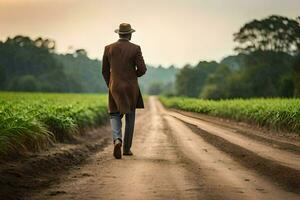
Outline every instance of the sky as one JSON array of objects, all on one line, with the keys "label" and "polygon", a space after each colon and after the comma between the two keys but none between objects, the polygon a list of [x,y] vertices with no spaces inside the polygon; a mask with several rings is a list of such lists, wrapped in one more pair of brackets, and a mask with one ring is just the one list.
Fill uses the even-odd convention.
[{"label": "sky", "polygon": [[40,36],[56,40],[57,52],[62,53],[70,52],[74,49],[85,48],[91,58],[102,58],[104,46],[118,40],[118,35],[113,31],[123,22],[130,23],[136,31],[132,37],[132,42],[141,46],[146,63],[157,66],[161,65],[165,66],[173,65],[181,67],[188,63],[195,64],[202,60],[214,60],[219,61],[223,58],[234,53],[233,49],[236,45],[233,41],[233,33],[237,32],[242,25],[254,19],[261,19],[273,14],[283,15],[292,18],[300,17],[300,0],[84,0],[0,0],[0,40],[20,34],[36,38]]}]

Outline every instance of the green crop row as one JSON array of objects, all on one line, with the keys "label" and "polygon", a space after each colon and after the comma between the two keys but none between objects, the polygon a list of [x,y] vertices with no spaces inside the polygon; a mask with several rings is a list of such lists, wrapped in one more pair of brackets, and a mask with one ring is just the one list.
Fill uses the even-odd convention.
[{"label": "green crop row", "polygon": [[214,116],[219,117],[232,119],[238,121],[240,121],[257,124],[257,125],[271,128],[275,130],[280,130],[289,131],[293,132],[298,133],[300,132],[300,99],[272,98],[262,98],[242,99],[214,100],[207,100],[190,98],[176,97],[167,97],[161,96],[160,100],[166,107],[178,109],[186,111],[195,112]]},{"label": "green crop row", "polygon": [[79,94],[56,94],[34,93],[26,93],[0,92],[0,156],[14,152],[28,151],[34,151],[42,149],[55,141],[62,142],[67,141],[72,138],[74,134],[78,134],[87,128],[97,126],[103,123],[107,118],[107,95]]}]

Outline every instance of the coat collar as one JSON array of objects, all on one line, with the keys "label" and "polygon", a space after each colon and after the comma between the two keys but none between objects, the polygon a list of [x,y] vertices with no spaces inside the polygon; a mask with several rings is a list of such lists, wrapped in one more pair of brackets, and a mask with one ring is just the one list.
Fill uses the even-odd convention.
[{"label": "coat collar", "polygon": [[122,38],[118,39],[118,41],[129,41],[129,39],[125,38]]}]

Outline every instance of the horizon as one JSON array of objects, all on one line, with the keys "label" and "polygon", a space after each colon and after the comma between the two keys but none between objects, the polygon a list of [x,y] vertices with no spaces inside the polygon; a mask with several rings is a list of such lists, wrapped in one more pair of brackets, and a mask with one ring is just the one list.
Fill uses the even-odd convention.
[{"label": "horizon", "polygon": [[[232,50],[235,46],[233,39],[233,34],[246,23],[254,19],[261,19],[273,15],[282,15],[293,19],[299,16],[298,10],[300,2],[296,0],[288,0],[283,3],[279,0],[267,0],[263,2],[256,0],[249,2],[244,2],[236,0],[230,0],[220,4],[215,0],[209,2],[192,0],[186,1],[176,0],[171,3],[156,0],[150,3],[143,1],[132,0],[124,2],[117,0],[113,0],[109,2],[92,0],[87,3],[76,0],[0,0],[0,22],[2,26],[0,33],[0,40],[4,40],[8,37],[13,37],[17,35],[25,35],[34,39],[38,37],[53,39],[56,43],[56,53],[70,53],[70,46],[73,50],[82,48],[87,51],[90,58],[102,60],[104,46],[117,40],[119,36],[113,32],[121,22],[129,22],[136,31],[133,35],[132,42],[140,45],[146,62],[150,65],[167,67],[171,65],[180,68],[187,64],[195,65],[201,61],[219,61],[225,57],[237,54]],[[113,16],[111,10],[115,11]]]}]

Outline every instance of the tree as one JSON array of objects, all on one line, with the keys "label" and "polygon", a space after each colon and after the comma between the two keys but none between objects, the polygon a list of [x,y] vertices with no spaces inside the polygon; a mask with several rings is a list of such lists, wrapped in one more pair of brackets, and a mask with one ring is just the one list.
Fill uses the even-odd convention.
[{"label": "tree", "polygon": [[179,72],[176,76],[176,80],[175,84],[176,90],[177,95],[190,96],[193,94],[193,86],[189,84],[191,83],[190,77],[193,75],[192,66],[190,65],[185,65]]},{"label": "tree", "polygon": [[168,67],[168,68],[160,66],[156,67],[155,67],[148,65],[147,66],[147,75],[139,78],[139,85],[142,92],[148,92],[149,90],[149,88],[153,82],[159,82],[163,84],[164,85],[168,83],[169,82],[175,82],[175,79],[176,73],[180,70],[174,67]]},{"label": "tree", "polygon": [[173,81],[168,81],[170,82],[165,83],[163,86],[162,94],[166,96],[175,96],[175,92],[174,83]]},{"label": "tree", "polygon": [[29,92],[38,91],[39,84],[35,77],[31,75],[26,75],[13,79],[10,85],[10,90],[19,91],[27,91]]},{"label": "tree", "polygon": [[300,97],[300,53],[295,59],[295,61],[293,67],[294,72],[293,74],[294,90],[294,97]]},{"label": "tree", "polygon": [[[271,97],[286,96],[287,92],[281,91],[281,85],[284,81],[285,77],[292,75],[292,63],[293,59],[291,55],[282,52],[262,51],[257,51],[250,54],[246,57],[245,62],[246,67],[241,71],[241,75],[242,81],[248,85],[248,92],[250,96],[263,97]],[[283,92],[284,94],[280,93]]]},{"label": "tree", "polygon": [[175,88],[176,86],[176,93],[179,95],[191,97],[198,97],[201,92],[207,78],[209,74],[210,74],[215,71],[219,64],[215,62],[211,62],[201,61],[194,67],[190,65],[187,65],[180,70],[176,77]]},{"label": "tree", "polygon": [[34,46],[34,43],[29,37],[25,36],[18,35],[16,36],[12,39],[8,38],[7,42],[13,44],[14,44],[20,47],[29,47]]},{"label": "tree", "polygon": [[87,57],[87,51],[84,49],[79,49],[75,51],[74,56],[75,57]]},{"label": "tree", "polygon": [[297,91],[296,87],[297,81],[296,74],[293,82],[292,77],[292,73],[297,74],[297,67],[294,67],[294,73],[292,70],[292,59],[291,55],[296,55],[300,48],[300,18],[295,19],[290,19],[286,17],[275,15],[269,17],[261,20],[254,20],[244,25],[239,31],[240,32],[234,34],[234,40],[240,44],[234,49],[237,51],[246,54],[244,66],[245,64],[244,70],[242,70],[240,78],[245,82],[249,91],[248,91],[251,96],[262,96],[266,97],[281,96],[292,97],[293,90]]},{"label": "tree", "polygon": [[163,90],[163,86],[162,83],[158,82],[152,82],[149,87],[148,92],[149,95],[156,95],[161,94]]},{"label": "tree", "polygon": [[42,91],[69,92],[78,91],[80,83],[71,76],[67,77],[64,70],[64,66],[54,58],[55,52],[55,43],[53,40],[49,39],[38,38],[34,40],[26,36],[19,35],[12,38],[8,38],[5,42],[0,42],[0,65],[1,66],[0,73],[1,89],[6,90],[31,91]]},{"label": "tree", "polygon": [[239,32],[234,34],[234,40],[240,44],[234,49],[239,52],[248,54],[257,50],[261,51],[265,51],[284,52],[291,54],[296,53],[300,46],[300,24],[298,19],[294,20],[286,17],[275,15],[271,16],[261,20],[254,20],[244,25],[239,31]]},{"label": "tree", "polygon": [[5,69],[1,64],[0,67],[0,90],[4,90],[5,89],[6,75]]},{"label": "tree", "polygon": [[173,96],[174,94],[174,85],[173,81],[167,82],[166,83],[162,82],[155,81],[151,83],[147,91],[148,94],[151,95],[160,95]]},{"label": "tree", "polygon": [[220,65],[216,70],[215,72],[209,75],[207,79],[203,88],[203,89],[199,95],[200,98],[212,99],[216,99],[227,98],[228,96],[227,79],[230,75],[232,73],[227,65]]}]

